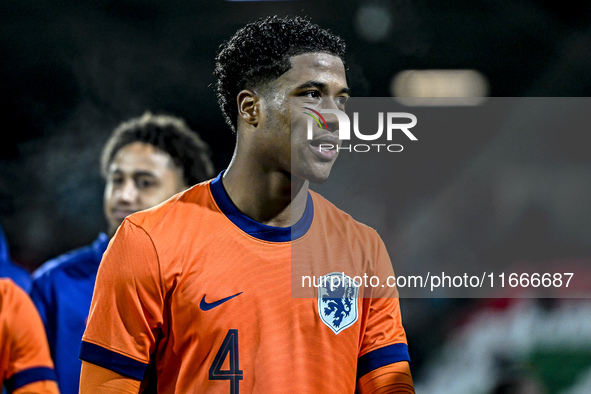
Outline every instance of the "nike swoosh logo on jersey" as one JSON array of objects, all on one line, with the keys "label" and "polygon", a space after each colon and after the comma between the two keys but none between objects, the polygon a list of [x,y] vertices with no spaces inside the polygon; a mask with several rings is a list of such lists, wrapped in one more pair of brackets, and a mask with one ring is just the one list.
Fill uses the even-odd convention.
[{"label": "nike swoosh logo on jersey", "polygon": [[200,307],[203,311],[207,311],[212,309],[241,294],[243,293],[241,292],[236,294],[219,300],[211,303],[206,302],[205,299],[206,296],[205,293],[200,303]]}]

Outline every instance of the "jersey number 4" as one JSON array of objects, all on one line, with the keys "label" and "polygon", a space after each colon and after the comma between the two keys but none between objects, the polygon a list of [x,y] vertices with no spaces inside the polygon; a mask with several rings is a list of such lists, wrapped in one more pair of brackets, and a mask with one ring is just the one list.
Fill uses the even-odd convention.
[{"label": "jersey number 4", "polygon": [[[239,368],[239,357],[238,334],[238,329],[230,329],[227,334],[220,348],[217,353],[209,370],[209,380],[230,380],[230,394],[239,394],[239,381],[243,379],[243,372]],[[224,362],[229,355],[229,369],[223,370],[221,369]]]}]

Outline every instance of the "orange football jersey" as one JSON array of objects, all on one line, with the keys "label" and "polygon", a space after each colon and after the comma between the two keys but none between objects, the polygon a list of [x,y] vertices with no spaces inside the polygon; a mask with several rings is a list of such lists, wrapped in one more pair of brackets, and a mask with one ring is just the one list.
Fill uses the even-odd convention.
[{"label": "orange football jersey", "polygon": [[41,319],[33,303],[25,292],[9,279],[0,279],[0,381],[10,393],[19,392],[58,393],[57,384],[40,384],[45,381],[55,381],[55,375],[46,336]]},{"label": "orange football jersey", "polygon": [[357,222],[314,192],[309,192],[306,210],[301,220],[291,228],[277,228],[258,223],[240,213],[224,191],[220,175],[215,180],[197,185],[154,208],[128,216],[112,240],[100,265],[88,322],[81,349],[81,359],[144,382],[142,386],[156,385],[158,393],[187,392],[229,393],[248,392],[285,393],[354,392],[359,378],[369,372],[392,363],[410,361],[397,298],[376,298],[371,288],[338,286],[302,288],[302,275],[321,276],[333,273],[351,278],[363,272],[384,276],[394,274],[383,242],[374,230]]}]

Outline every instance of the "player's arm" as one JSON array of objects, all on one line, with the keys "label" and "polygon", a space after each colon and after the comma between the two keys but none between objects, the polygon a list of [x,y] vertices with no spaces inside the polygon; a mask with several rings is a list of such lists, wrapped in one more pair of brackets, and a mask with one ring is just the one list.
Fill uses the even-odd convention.
[{"label": "player's arm", "polygon": [[[53,328],[50,325],[50,311],[54,310],[52,296],[52,292],[49,287],[50,282],[48,276],[41,276],[35,271],[32,276],[32,283],[29,295],[35,306],[41,318],[48,341],[51,355],[54,356],[54,351],[55,337]],[[56,326],[54,322],[52,326]]]},{"label": "player's arm", "polygon": [[116,393],[135,394],[139,392],[141,381],[126,377],[108,369],[83,361],[82,364],[80,386],[79,394],[112,393]]},{"label": "player's arm", "polygon": [[46,394],[59,393],[58,385],[55,381],[43,380],[45,381],[40,381],[28,384],[20,388],[13,391],[12,394]]},{"label": "player's arm", "polygon": [[[405,332],[402,323],[398,293],[397,288],[369,289],[369,297],[363,300],[364,309],[368,310],[367,323],[364,333],[360,356],[358,360],[358,373],[357,388],[360,393],[414,393],[414,387],[409,365],[410,360]],[[390,259],[381,238],[377,237],[375,258],[376,264],[372,273],[380,278],[380,283],[386,283],[387,277],[394,275]]]},{"label": "player's arm", "polygon": [[9,347],[9,362],[7,370],[7,380],[4,384],[11,393],[59,393],[52,361],[50,355],[46,335],[39,315],[28,295],[21,289],[9,281],[7,292],[3,294],[2,314],[10,314],[10,324],[8,328],[7,338],[3,339],[2,345]]},{"label": "player's arm", "polygon": [[156,342],[163,324],[163,312],[164,298],[157,253],[154,245],[144,229],[126,220],[119,228],[102,258],[98,272],[87,325],[81,344],[80,355],[83,365],[79,391],[87,393],[113,392],[114,389],[128,390],[141,382],[156,346]]},{"label": "player's arm", "polygon": [[51,294],[46,286],[47,278],[41,274],[40,270],[36,270],[32,275],[32,283],[29,295],[40,315],[42,321],[46,326],[47,322],[47,318],[48,308],[49,304],[47,295]]},{"label": "player's arm", "polygon": [[391,364],[375,369],[361,377],[358,381],[357,387],[360,394],[374,394],[397,393],[415,393],[414,386],[408,362],[403,361]]}]

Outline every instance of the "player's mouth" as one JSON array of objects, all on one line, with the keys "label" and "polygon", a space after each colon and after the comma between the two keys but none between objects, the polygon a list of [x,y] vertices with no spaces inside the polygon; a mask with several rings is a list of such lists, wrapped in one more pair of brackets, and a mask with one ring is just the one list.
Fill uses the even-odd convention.
[{"label": "player's mouth", "polygon": [[324,160],[333,160],[338,154],[338,149],[341,141],[335,136],[331,134],[326,134],[315,138],[309,142],[309,146],[314,152],[317,156]]}]

